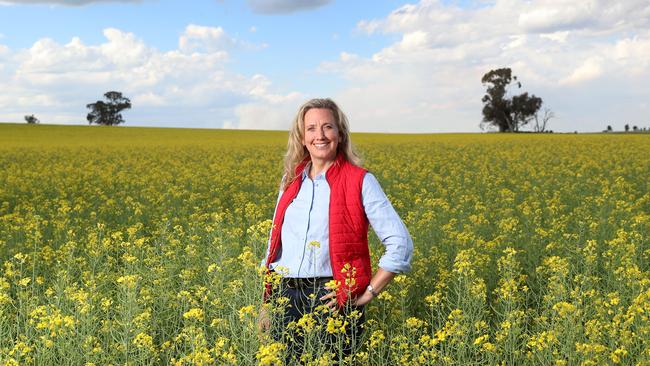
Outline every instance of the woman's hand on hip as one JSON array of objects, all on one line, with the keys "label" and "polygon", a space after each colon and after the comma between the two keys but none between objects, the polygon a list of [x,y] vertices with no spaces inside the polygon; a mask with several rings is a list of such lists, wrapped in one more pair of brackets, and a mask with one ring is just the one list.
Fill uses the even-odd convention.
[{"label": "woman's hand on hip", "polygon": [[261,336],[262,335],[268,333],[270,329],[271,323],[271,322],[268,310],[264,305],[262,305],[259,311],[259,313],[257,321],[258,330]]},{"label": "woman's hand on hip", "polygon": [[355,299],[354,304],[356,306],[361,306],[365,305],[370,302],[373,299],[374,295],[367,290],[366,291]]},{"label": "woman's hand on hip", "polygon": [[336,291],[332,291],[330,287],[326,286],[324,288],[329,291],[326,295],[322,296],[319,300],[324,301],[330,300],[325,304],[329,309],[333,310],[335,309],[337,304],[336,295]]},{"label": "woman's hand on hip", "polygon": [[[362,306],[367,304],[373,299],[374,295],[367,290],[363,294],[356,298],[353,303],[354,306]],[[336,291],[331,291],[319,299],[322,301],[330,300],[326,304],[327,307],[333,310],[337,307],[336,295]],[[325,285],[325,289],[330,290],[330,288]]]}]

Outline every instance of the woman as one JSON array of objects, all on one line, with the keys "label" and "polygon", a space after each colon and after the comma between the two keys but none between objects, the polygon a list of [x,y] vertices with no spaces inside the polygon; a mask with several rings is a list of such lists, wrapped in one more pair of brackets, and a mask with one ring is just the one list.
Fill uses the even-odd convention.
[{"label": "woman", "polygon": [[[360,321],[347,327],[346,334],[353,337],[360,334],[359,326],[363,319],[363,306],[373,300],[398,273],[409,271],[413,248],[413,244],[407,230],[384,193],[375,177],[360,166],[361,160],[352,147],[347,119],[338,106],[330,99],[311,99],[301,106],[293,122],[284,163],[284,175],[274,216],[266,258],[263,262],[268,271],[282,273],[281,295],[290,299],[284,315],[278,322],[279,326],[273,333],[274,339],[287,341],[281,335],[288,324],[325,306],[335,313],[339,310],[347,314],[352,308],[361,312]],[[372,274],[368,244],[368,224],[370,224],[386,248],[376,272]],[[293,336],[289,353],[301,354],[302,338]],[[261,329],[270,329],[270,320],[264,306],[260,318]],[[344,346],[344,354],[351,354],[354,342],[348,339]],[[271,285],[266,283],[265,301],[271,293]]]}]

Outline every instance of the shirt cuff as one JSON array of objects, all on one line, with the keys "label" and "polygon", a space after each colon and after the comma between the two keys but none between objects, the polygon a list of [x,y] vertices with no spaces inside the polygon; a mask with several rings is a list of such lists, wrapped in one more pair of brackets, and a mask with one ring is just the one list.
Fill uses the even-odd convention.
[{"label": "shirt cuff", "polygon": [[379,262],[378,266],[386,271],[398,274],[408,272],[410,272],[412,268],[409,262],[398,262],[382,257]]}]

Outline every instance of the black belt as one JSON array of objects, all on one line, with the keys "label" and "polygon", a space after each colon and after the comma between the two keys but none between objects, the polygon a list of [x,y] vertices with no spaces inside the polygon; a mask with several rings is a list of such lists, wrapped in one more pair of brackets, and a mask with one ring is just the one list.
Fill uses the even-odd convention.
[{"label": "black belt", "polygon": [[319,287],[332,280],[334,277],[313,277],[309,278],[282,278],[282,285],[288,288],[296,289],[311,288],[315,288]]}]

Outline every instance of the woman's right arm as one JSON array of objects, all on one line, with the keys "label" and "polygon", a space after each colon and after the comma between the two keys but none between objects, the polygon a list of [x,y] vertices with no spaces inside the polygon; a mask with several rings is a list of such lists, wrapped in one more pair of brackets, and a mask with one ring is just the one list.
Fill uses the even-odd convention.
[{"label": "woman's right arm", "polygon": [[[262,333],[268,332],[270,328],[270,319],[267,308],[265,306],[261,306],[259,313],[257,322],[258,328]],[[269,238],[267,241],[267,247],[265,256],[262,260],[260,265],[263,267],[266,267],[266,261],[269,255],[271,238],[272,229],[271,227],[269,234]],[[278,204],[283,192],[282,187],[284,180],[284,176],[283,176],[280,187],[273,216],[272,223],[274,222]]]},{"label": "woman's right arm", "polygon": [[[269,232],[267,243],[267,247],[264,258],[262,259],[261,264],[262,267],[266,266],[266,260],[268,257],[270,250],[270,246],[272,230],[272,226]],[[282,188],[284,181],[284,177],[283,175],[281,182],[277,199],[272,220],[272,224],[275,220],[275,216],[277,211],[278,204],[283,192]]]}]

